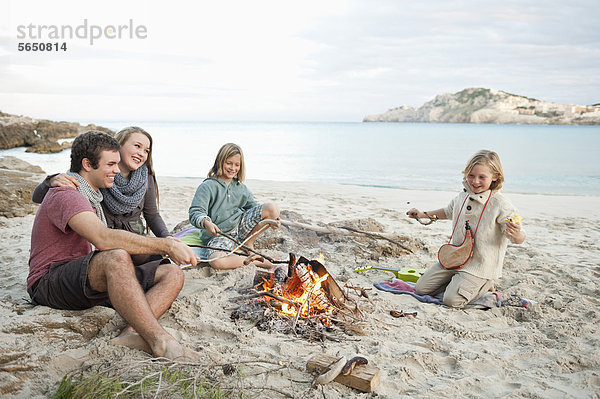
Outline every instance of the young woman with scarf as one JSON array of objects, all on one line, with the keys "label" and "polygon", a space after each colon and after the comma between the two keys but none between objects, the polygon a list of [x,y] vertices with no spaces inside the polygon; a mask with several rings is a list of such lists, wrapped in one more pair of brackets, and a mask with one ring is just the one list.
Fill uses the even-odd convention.
[{"label": "young woman with scarf", "polygon": [[[89,192],[80,183],[81,179],[75,174],[71,173],[48,176],[34,191],[32,198],[34,202],[41,203],[50,187],[68,186],[76,188],[85,195],[93,205],[100,204],[100,209],[96,208],[99,216],[108,227],[143,234],[151,230],[156,237],[165,237],[170,235],[168,230],[158,210],[158,188],[152,165],[152,137],[143,129],[131,126],[123,129],[114,135],[120,145],[120,160],[119,165],[120,173],[115,176],[114,185],[110,188],[103,188],[98,192]],[[142,216],[146,223],[145,228]]]}]

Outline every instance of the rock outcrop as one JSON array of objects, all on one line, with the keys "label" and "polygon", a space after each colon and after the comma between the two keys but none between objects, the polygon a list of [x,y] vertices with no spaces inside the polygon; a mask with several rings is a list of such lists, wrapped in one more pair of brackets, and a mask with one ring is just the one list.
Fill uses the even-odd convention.
[{"label": "rock outcrop", "polygon": [[100,130],[112,134],[111,130],[103,127],[90,124],[86,126],[71,122],[56,122],[48,120],[42,120],[29,117],[13,115],[0,112],[0,149],[7,149],[17,147],[28,147],[27,152],[52,153],[59,152],[66,148],[70,148],[70,143],[59,144],[57,140],[62,139],[72,138],[83,132],[90,130]]},{"label": "rock outcrop", "polygon": [[38,205],[32,202],[31,198],[33,190],[44,178],[44,171],[38,166],[32,165],[15,157],[8,156],[0,158],[0,216],[7,217],[19,217],[37,212]]},{"label": "rock outcrop", "polygon": [[600,124],[600,104],[584,106],[578,105],[565,105],[542,101],[496,90],[481,88],[468,88],[457,93],[439,95],[419,108],[415,108],[405,105],[392,109],[380,114],[369,115],[364,118],[362,122],[426,122],[449,123],[485,123],[508,124],[542,124],[595,125]]}]

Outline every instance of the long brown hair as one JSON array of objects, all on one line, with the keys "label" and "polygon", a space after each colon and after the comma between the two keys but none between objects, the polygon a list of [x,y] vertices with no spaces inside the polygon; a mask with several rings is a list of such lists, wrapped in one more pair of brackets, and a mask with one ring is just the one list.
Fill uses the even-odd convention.
[{"label": "long brown hair", "polygon": [[244,156],[241,147],[236,144],[232,143],[225,143],[219,150],[215,160],[214,164],[208,173],[208,178],[217,178],[224,175],[223,170],[223,166],[226,160],[231,157],[236,155],[240,155],[240,168],[237,174],[236,178],[241,184],[245,177],[245,169]]},{"label": "long brown hair", "polygon": [[122,129],[116,133],[115,132],[114,138],[122,145],[126,142],[133,133],[140,133],[146,136],[150,143],[148,154],[145,164],[148,170],[149,175],[151,175],[154,182],[155,188],[155,193],[157,204],[157,208],[159,203],[159,194],[158,185],[153,167],[152,156],[153,141],[151,136],[148,132],[143,129],[139,127],[134,126],[130,126]]}]

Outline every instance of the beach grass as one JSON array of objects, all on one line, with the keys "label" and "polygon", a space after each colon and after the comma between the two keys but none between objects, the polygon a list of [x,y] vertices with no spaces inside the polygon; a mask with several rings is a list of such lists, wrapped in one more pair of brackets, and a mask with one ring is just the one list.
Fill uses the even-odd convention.
[{"label": "beach grass", "polygon": [[127,398],[150,397],[169,397],[219,399],[236,397],[240,398],[244,396],[242,392],[236,392],[232,389],[224,389],[218,381],[212,381],[205,376],[199,374],[196,368],[190,367],[176,368],[171,366],[162,366],[157,369],[144,367],[145,373],[136,376],[129,368],[126,373],[117,372],[100,374],[96,373],[80,374],[75,376],[67,375],[63,377],[52,399],[91,398],[109,398],[118,397]]}]

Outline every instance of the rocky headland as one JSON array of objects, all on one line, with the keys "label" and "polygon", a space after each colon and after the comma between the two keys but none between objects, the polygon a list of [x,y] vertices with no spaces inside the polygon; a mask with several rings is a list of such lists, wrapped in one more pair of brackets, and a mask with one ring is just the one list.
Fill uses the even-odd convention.
[{"label": "rocky headland", "polygon": [[415,108],[405,105],[391,109],[383,113],[364,116],[363,122],[422,122],[445,123],[484,123],[507,124],[546,124],[569,125],[600,125],[600,104],[590,105],[567,105],[548,102],[509,93],[503,91],[483,88],[468,88],[453,94],[448,93],[439,95],[419,108]]},{"label": "rocky headland", "polygon": [[77,123],[60,121],[58,122],[42,119],[37,119],[24,116],[8,114],[0,111],[0,149],[8,149],[18,147],[29,147],[26,152],[49,153],[55,153],[70,147],[70,143],[65,143],[59,144],[57,140],[72,138],[83,132],[90,130],[100,130],[112,134],[113,132],[109,129],[91,124],[84,126]]}]

